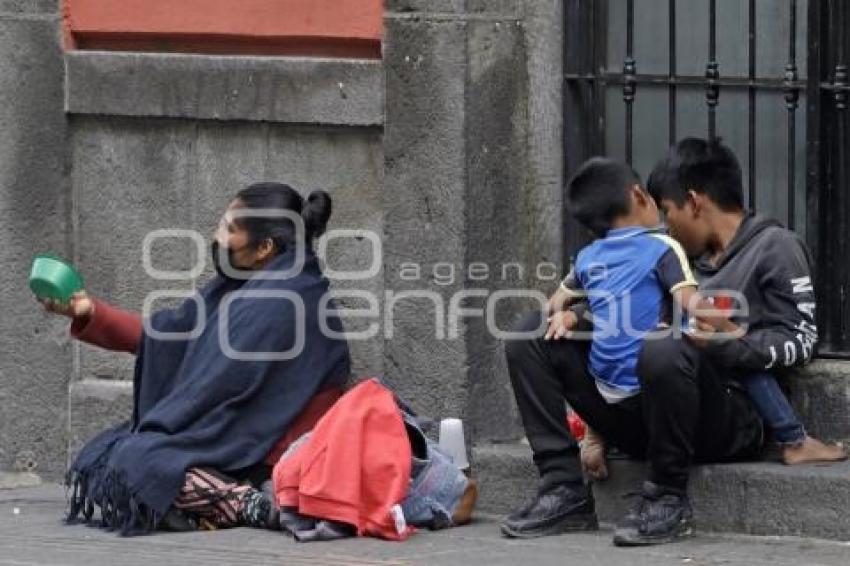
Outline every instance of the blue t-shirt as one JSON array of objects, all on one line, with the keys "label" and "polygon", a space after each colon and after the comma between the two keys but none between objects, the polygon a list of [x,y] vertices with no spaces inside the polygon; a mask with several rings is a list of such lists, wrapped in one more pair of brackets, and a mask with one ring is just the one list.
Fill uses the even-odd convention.
[{"label": "blue t-shirt", "polygon": [[674,292],[686,286],[696,286],[687,258],[680,244],[660,230],[641,227],[626,227],[610,230],[605,237],[593,242],[579,252],[574,269],[564,284],[586,294],[594,321],[594,329],[589,362],[590,371],[596,380],[601,394],[610,402],[616,402],[640,391],[636,368],[644,336],[658,326]]}]

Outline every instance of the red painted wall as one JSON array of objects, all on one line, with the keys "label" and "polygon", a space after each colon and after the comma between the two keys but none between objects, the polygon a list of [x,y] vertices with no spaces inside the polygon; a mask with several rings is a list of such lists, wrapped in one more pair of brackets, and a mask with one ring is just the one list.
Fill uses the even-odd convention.
[{"label": "red painted wall", "polygon": [[380,58],[383,27],[383,0],[64,0],[66,48],[231,54],[299,55]]}]

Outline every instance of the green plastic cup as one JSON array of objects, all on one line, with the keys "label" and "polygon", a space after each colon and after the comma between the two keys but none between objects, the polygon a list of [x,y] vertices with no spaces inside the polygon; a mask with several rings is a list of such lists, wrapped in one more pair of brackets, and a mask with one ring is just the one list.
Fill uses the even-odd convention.
[{"label": "green plastic cup", "polygon": [[33,260],[29,281],[30,288],[38,299],[52,299],[65,304],[69,303],[71,296],[85,287],[82,277],[71,264],[57,257],[50,255],[38,255]]}]

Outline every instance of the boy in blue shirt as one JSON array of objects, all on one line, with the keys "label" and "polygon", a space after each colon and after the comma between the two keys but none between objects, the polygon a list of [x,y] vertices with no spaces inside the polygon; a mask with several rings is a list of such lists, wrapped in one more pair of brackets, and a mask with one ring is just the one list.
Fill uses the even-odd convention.
[{"label": "boy in blue shirt", "polygon": [[[542,480],[537,498],[510,515],[501,527],[505,536],[527,538],[595,528],[597,523],[592,493],[584,481],[576,444],[567,431],[564,416],[564,399],[576,410],[589,426],[630,456],[642,459],[651,453],[654,423],[647,424],[644,414],[643,384],[638,380],[638,360],[645,341],[663,323],[674,324],[674,315],[695,296],[697,285],[682,247],[660,229],[658,207],[630,166],[607,158],[593,158],[581,166],[567,188],[567,204],[573,215],[598,238],[579,253],[574,269],[550,300],[544,339],[524,339],[505,342],[508,369],[523,424]],[[584,310],[591,310],[593,321],[590,343],[577,339]],[[540,327],[540,313],[530,313],[513,330],[530,332]],[[558,340],[570,334],[571,340]],[[567,303],[578,302],[567,310]]]},{"label": "boy in blue shirt", "polygon": [[[659,223],[659,213],[654,200],[641,186],[636,174],[626,165],[604,158],[594,158],[584,164],[568,187],[568,206],[579,221],[593,230],[598,238],[579,252],[573,270],[561,284],[564,300],[586,297],[597,328],[593,333],[589,356],[589,368],[601,395],[610,403],[616,403],[637,393],[640,388],[636,372],[637,359],[648,332],[658,329],[660,323],[669,328],[676,306],[687,306],[694,294],[697,286],[684,251],[679,243],[667,235]],[[623,209],[609,225],[599,219],[600,203],[610,199],[606,193],[618,188],[621,193],[625,190],[632,203],[628,210]],[[550,322],[550,331],[556,332],[561,326],[557,319],[564,314],[556,313]],[[610,198],[611,208],[619,201]]]},{"label": "boy in blue shirt", "polygon": [[[660,225],[656,202],[642,187],[636,173],[628,165],[604,158],[594,158],[584,163],[570,182],[568,189],[568,206],[578,220],[599,238],[579,252],[573,270],[562,283],[552,300],[562,304],[553,306],[546,338],[560,339],[567,327],[562,319],[574,316],[572,311],[564,311],[563,305],[575,299],[586,298],[596,326],[589,351],[588,368],[602,397],[609,403],[618,403],[637,394],[640,390],[636,369],[639,354],[648,333],[662,326],[670,329],[674,315],[691,301],[698,286],[680,243],[668,236]],[[589,426],[580,449],[584,470],[597,480],[607,477],[603,439]]]}]

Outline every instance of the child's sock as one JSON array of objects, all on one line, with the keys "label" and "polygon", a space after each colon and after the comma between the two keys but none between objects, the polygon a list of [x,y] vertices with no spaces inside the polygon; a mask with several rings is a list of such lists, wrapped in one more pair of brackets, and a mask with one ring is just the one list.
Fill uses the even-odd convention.
[{"label": "child's sock", "polygon": [[799,444],[783,446],[781,450],[782,459],[784,463],[790,465],[814,462],[830,462],[841,461],[847,459],[847,454],[844,448],[841,444],[827,444],[808,436]]}]

